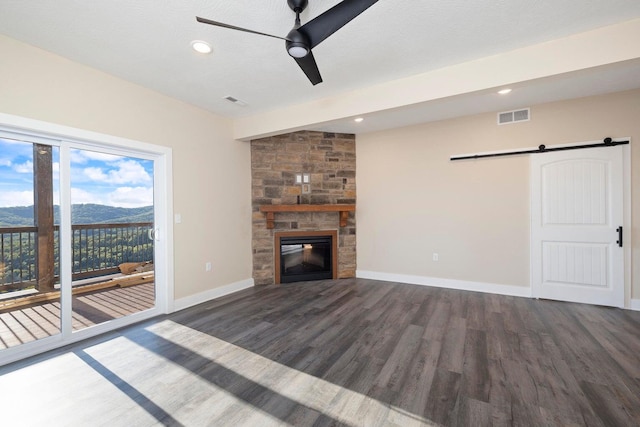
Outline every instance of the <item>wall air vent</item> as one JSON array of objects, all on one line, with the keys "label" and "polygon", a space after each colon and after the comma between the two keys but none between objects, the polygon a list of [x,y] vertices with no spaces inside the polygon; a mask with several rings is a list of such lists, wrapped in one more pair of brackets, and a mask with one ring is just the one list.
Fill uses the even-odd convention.
[{"label": "wall air vent", "polygon": [[234,104],[242,107],[247,106],[247,103],[244,102],[234,97],[230,96],[225,96],[224,99]]},{"label": "wall air vent", "polygon": [[525,108],[527,109],[522,109],[504,112],[497,113],[497,121],[498,125],[508,124],[513,123],[525,121],[530,121],[530,108]]}]

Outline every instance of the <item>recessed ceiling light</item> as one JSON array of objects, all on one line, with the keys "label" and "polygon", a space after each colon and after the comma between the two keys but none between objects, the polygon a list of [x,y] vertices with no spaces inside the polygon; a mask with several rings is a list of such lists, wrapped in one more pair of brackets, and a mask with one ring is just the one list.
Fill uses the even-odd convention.
[{"label": "recessed ceiling light", "polygon": [[362,122],[365,119],[361,117],[357,117],[359,118],[355,118],[354,121],[358,123]]},{"label": "recessed ceiling light", "polygon": [[196,52],[204,54],[208,54],[212,52],[212,48],[211,47],[207,42],[199,40],[195,40],[191,42],[192,47]]},{"label": "recessed ceiling light", "polygon": [[499,89],[498,94],[503,95],[505,95],[511,92],[513,90],[509,88],[505,88],[505,89],[500,90]]}]

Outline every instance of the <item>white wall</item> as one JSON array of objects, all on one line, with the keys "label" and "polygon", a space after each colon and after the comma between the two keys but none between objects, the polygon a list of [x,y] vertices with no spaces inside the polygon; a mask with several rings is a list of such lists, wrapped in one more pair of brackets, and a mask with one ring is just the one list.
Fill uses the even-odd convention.
[{"label": "white wall", "polygon": [[[174,212],[182,214],[182,223],[174,226],[175,275],[175,298],[180,299],[251,278],[251,260],[250,157],[249,144],[233,141],[231,121],[96,70],[0,35],[2,62],[0,69],[0,112],[173,148]],[[204,267],[207,260],[212,262],[214,271],[207,273]]]},{"label": "white wall", "polygon": [[[640,181],[640,150],[633,148],[640,140],[640,90],[535,106],[531,107],[531,121],[508,125],[497,126],[495,113],[485,114],[361,135],[357,139],[357,171],[358,271],[458,280],[519,287],[529,287],[529,161],[527,156],[521,156],[457,162],[449,161],[451,155],[598,140],[608,137],[632,137],[632,243],[632,276],[633,298],[640,298],[640,195],[640,186],[633,184]],[[433,252],[439,253],[439,262],[432,261]]]}]

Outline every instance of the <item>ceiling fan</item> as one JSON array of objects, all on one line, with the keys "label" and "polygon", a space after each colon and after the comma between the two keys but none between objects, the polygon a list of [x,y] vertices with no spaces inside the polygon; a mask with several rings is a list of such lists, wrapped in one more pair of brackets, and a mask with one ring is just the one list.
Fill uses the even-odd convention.
[{"label": "ceiling fan", "polygon": [[313,85],[323,82],[322,78],[311,50],[379,0],[345,0],[303,25],[300,22],[300,13],[308,6],[308,0],[287,0],[288,6],[296,13],[295,25],[285,38],[251,30],[199,17],[195,17],[198,22],[216,26],[285,40],[287,52],[296,61]]}]

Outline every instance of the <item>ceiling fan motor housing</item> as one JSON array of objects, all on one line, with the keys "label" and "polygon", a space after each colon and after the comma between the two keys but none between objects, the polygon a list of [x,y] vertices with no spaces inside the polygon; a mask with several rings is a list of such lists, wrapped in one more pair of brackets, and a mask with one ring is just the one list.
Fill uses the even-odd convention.
[{"label": "ceiling fan motor housing", "polygon": [[299,13],[303,11],[307,6],[308,4],[308,0],[287,0],[288,5],[294,12]]}]

